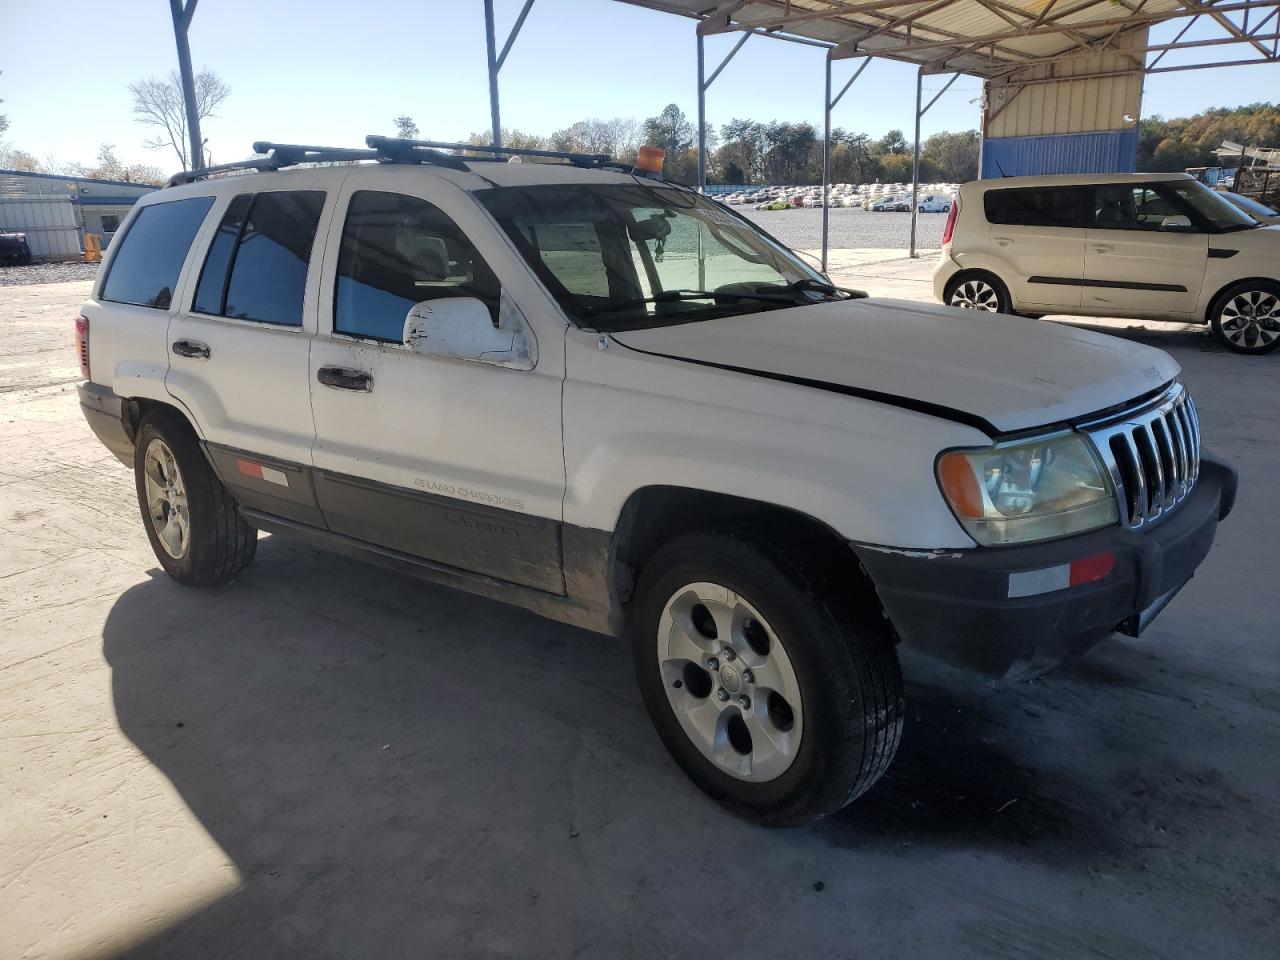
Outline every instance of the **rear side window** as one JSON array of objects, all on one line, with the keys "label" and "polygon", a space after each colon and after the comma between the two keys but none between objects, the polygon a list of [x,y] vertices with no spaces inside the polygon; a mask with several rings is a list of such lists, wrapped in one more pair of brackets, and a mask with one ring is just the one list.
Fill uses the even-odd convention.
[{"label": "rear side window", "polygon": [[207,196],[152,204],[140,209],[123,238],[116,241],[120,245],[113,258],[101,295],[102,300],[165,309],[169,308],[182,267],[194,238],[215,199]]},{"label": "rear side window", "polygon": [[1083,227],[1081,215],[1085,191],[1078,187],[1052,187],[1048,188],[1020,188],[989,190],[984,196],[984,207],[987,221],[992,224],[1009,225],[1063,227]]},{"label": "rear side window", "polygon": [[228,207],[206,257],[192,308],[199,312],[284,326],[301,326],[307,271],[325,196],[322,191],[285,191],[237,196]]},{"label": "rear side window", "polygon": [[334,311],[334,330],[339,333],[397,343],[402,342],[405,317],[416,303],[447,297],[476,297],[485,303],[496,323],[500,293],[498,279],[459,227],[438,208],[424,200],[400,194],[377,191],[358,191],[351,196],[340,248]]}]

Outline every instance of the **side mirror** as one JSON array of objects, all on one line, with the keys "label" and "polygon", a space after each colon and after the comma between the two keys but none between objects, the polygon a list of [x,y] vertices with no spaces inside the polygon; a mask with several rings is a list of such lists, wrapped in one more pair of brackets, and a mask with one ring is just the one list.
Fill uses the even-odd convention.
[{"label": "side mirror", "polygon": [[518,369],[532,369],[536,363],[536,343],[522,313],[504,289],[501,294],[498,326],[494,325],[489,309],[481,300],[473,297],[448,297],[419,302],[410,309],[404,321],[403,341],[410,350],[426,355],[482,362]]},{"label": "side mirror", "polygon": [[1162,231],[1185,231],[1192,229],[1192,223],[1189,217],[1185,215],[1168,215],[1162,219],[1160,227]]}]

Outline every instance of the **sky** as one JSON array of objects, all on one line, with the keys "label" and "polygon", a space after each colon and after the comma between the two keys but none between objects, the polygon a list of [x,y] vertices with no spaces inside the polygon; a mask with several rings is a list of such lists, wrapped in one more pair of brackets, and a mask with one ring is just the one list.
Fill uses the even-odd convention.
[{"label": "sky", "polygon": [[[253,140],[360,145],[367,133],[391,133],[393,118],[407,112],[428,138],[454,141],[489,128],[483,4],[477,0],[200,0],[190,33],[194,63],[217,71],[231,86],[231,98],[203,127],[215,161],[247,157]],[[0,0],[0,111],[9,114],[9,144],[61,162],[91,161],[101,143],[113,144],[122,160],[174,169],[176,157],[141,145],[150,132],[133,119],[126,83],[177,67],[167,0]],[[697,113],[694,22],[609,0],[537,0],[500,76],[503,126],[545,134],[587,117],[649,117],[674,101],[693,119]],[[757,37],[748,42],[707,93],[707,120],[715,126],[734,118],[805,120],[822,125],[823,53],[818,49]],[[1149,76],[1143,113],[1181,117],[1208,108],[1278,98],[1280,64]],[[879,60],[867,69],[836,109],[832,124],[878,136],[895,127],[911,133],[915,68]],[[923,119],[922,134],[977,127],[980,80],[963,76]],[[495,0],[500,45],[519,10],[522,0]],[[708,74],[737,40],[721,35],[707,39]],[[1199,50],[1203,59],[1245,56],[1238,47]],[[853,69],[847,61],[834,66],[837,90]],[[926,78],[926,100],[947,78]],[[1153,30],[1153,42],[1168,38],[1174,28]]]}]

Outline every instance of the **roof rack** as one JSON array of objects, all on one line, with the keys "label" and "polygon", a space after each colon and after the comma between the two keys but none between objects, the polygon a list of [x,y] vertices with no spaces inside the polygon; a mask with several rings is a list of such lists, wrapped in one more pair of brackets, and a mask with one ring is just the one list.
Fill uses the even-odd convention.
[{"label": "roof rack", "polygon": [[[467,172],[471,162],[500,162],[507,158],[524,156],[565,160],[573,166],[592,168],[624,166],[607,155],[433,141],[409,140],[369,134],[366,138],[367,149],[276,143],[265,141],[254,141],[253,150],[263,156],[240,161],[179,172],[168,179],[167,186],[186,184],[212,175],[244,170],[266,172],[306,163],[343,162],[366,160],[394,163],[425,163]],[[476,152],[491,155],[461,157],[443,150]]]},{"label": "roof rack", "polygon": [[264,141],[257,141],[251,146],[255,152],[268,155],[235,162],[179,172],[168,180],[166,186],[174,186],[189,183],[213,175],[240,170],[271,171],[304,163],[314,163],[381,159],[376,150],[367,149],[330,147],[294,144],[280,144]]},{"label": "roof rack", "polygon": [[[365,138],[369,147],[389,154],[402,155],[412,158],[428,154],[445,157],[454,161],[493,161],[525,156],[566,160],[572,165],[584,167],[597,167],[617,164],[608,154],[593,154],[535,149],[421,140],[408,140],[382,136],[371,135]],[[468,157],[462,158],[445,154],[437,154],[438,150],[466,151],[492,154],[492,157]],[[427,162],[439,162],[430,158]]]}]

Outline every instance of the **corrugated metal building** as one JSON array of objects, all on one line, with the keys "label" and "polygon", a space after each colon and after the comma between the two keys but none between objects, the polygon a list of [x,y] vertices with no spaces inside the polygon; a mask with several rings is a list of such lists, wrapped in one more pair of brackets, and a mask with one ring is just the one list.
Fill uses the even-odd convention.
[{"label": "corrugated metal building", "polygon": [[1137,125],[1142,102],[1143,75],[1132,70],[1147,45],[1147,29],[1128,32],[1113,51],[1025,68],[988,83],[981,176],[988,177],[1058,173],[1132,172],[1136,169]]},{"label": "corrugated metal building", "polygon": [[76,258],[82,254],[84,233],[99,234],[105,247],[136,200],[157,187],[151,185],[117,181],[6,170],[0,170],[0,229],[26,233],[34,258],[47,260]]}]

